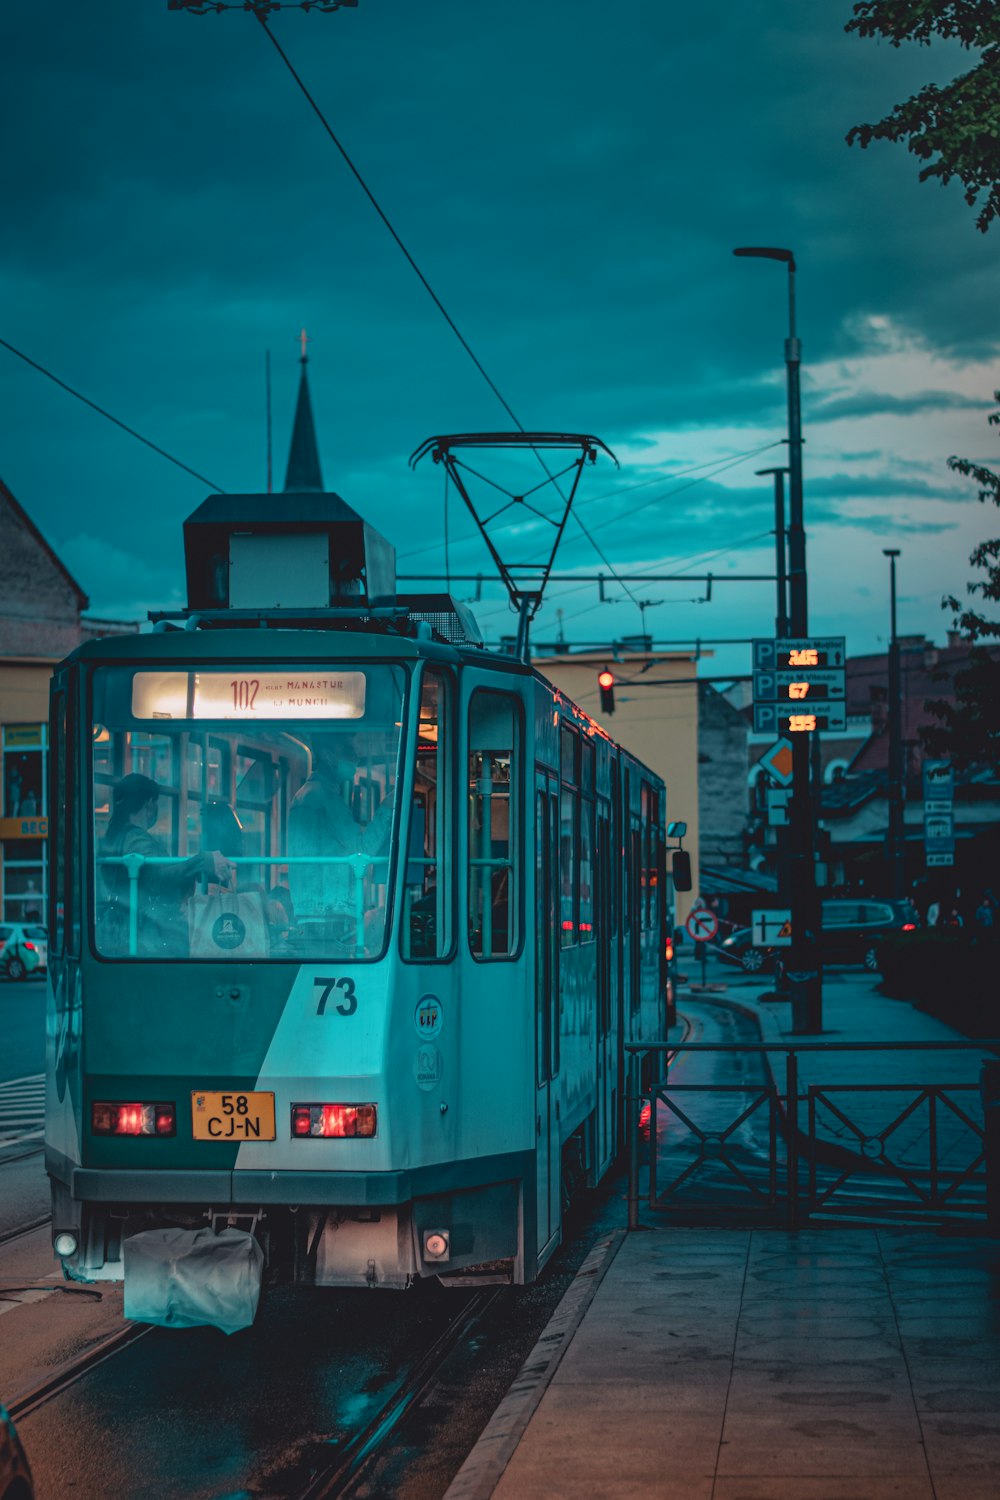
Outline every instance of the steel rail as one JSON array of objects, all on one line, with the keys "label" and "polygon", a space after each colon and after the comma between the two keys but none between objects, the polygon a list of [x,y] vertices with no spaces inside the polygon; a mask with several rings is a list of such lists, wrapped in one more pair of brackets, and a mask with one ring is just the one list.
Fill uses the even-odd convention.
[{"label": "steel rail", "polygon": [[488,1291],[477,1291],[419,1358],[386,1404],[367,1425],[338,1447],[329,1460],[295,1496],[293,1500],[333,1500],[350,1492],[378,1457],[384,1444],[405,1418],[421,1401],[449,1356],[468,1336],[504,1289],[494,1286]]},{"label": "steel rail", "polygon": [[29,1234],[51,1223],[51,1215],[47,1214],[34,1220],[10,1230],[0,1232],[0,1246],[4,1245]]},{"label": "steel rail", "polygon": [[110,1359],[152,1331],[154,1325],[130,1323],[94,1346],[84,1354],[61,1365],[36,1385],[7,1402],[8,1411],[15,1421],[20,1420],[69,1388],[93,1369]]},{"label": "steel rail", "polygon": [[1,1154],[6,1149],[21,1145],[29,1137],[21,1137],[4,1142],[0,1142],[0,1169],[42,1153],[44,1149],[44,1143],[40,1141],[36,1146],[15,1156],[6,1157]]}]

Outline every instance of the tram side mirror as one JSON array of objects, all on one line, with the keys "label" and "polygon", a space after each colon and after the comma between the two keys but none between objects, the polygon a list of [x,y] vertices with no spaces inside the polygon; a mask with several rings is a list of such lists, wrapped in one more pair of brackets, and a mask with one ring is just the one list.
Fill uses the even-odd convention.
[{"label": "tram side mirror", "polygon": [[683,821],[675,821],[667,824],[666,831],[667,837],[672,837],[683,838],[687,833],[687,823]]},{"label": "tram side mirror", "polygon": [[691,862],[690,855],[687,851],[679,849],[673,851],[672,868],[672,874],[675,891],[687,892],[692,889]]}]

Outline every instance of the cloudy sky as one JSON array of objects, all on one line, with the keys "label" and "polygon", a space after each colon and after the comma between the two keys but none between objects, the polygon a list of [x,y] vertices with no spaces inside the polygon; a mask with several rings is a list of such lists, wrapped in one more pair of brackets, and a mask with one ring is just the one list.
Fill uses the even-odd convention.
[{"label": "cloudy sky", "polygon": [[[737,0],[701,7],[656,0],[537,0],[532,6],[490,6],[465,0],[365,0],[333,15],[284,10],[269,23],[385,213],[523,427],[596,433],[620,458],[587,471],[558,563],[564,573],[714,572],[711,603],[701,583],[609,585],[604,605],[591,584],[552,587],[535,639],[565,638],[600,642],[639,631],[642,616],[657,641],[721,640],[770,633],[774,587],[725,577],[773,571],[772,482],[753,473],[782,460],[787,279],[782,265],[733,258],[734,245],[789,245],[798,259],[811,631],[847,633],[850,650],[873,650],[888,632],[886,546],[899,546],[900,630],[943,637],[942,591],[964,589],[971,546],[1000,525],[944,462],[953,453],[996,462],[997,437],[985,421],[1000,381],[998,229],[981,236],[957,185],[919,184],[916,163],[901,146],[846,147],[848,128],[969,64],[951,47],[895,49],[843,34],[850,0]],[[168,13],[167,0],[56,0],[2,8],[4,153],[0,336],[226,491],[265,488],[265,351],[271,351],[276,479],[281,486],[298,377],[298,329],[310,331],[310,381],[326,482],[397,543],[401,573],[446,569],[441,471],[407,468],[407,456],[431,433],[510,428],[512,422],[413,273],[253,15]],[[1,475],[89,593],[94,615],[132,617],[182,602],[181,522],[204,498],[207,486],[151,452],[0,347]],[[453,573],[489,573],[489,558],[452,500],[447,563]],[[539,521],[501,533],[509,557],[542,556],[549,527]],[[498,587],[487,584],[477,611],[492,640],[514,628]],[[722,645],[715,659],[724,670],[746,670],[746,650]]]}]

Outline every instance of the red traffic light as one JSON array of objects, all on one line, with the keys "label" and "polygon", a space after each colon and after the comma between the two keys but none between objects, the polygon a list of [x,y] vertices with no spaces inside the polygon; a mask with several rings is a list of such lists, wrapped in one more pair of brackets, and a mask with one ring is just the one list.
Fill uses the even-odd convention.
[{"label": "red traffic light", "polygon": [[608,670],[604,670],[599,674],[598,681],[600,687],[605,690],[612,688],[614,684],[614,676],[612,672]]},{"label": "red traffic light", "polygon": [[614,693],[614,673],[607,669],[603,669],[598,676],[598,683],[600,694],[600,701],[601,711],[606,714],[611,714],[615,712]]}]

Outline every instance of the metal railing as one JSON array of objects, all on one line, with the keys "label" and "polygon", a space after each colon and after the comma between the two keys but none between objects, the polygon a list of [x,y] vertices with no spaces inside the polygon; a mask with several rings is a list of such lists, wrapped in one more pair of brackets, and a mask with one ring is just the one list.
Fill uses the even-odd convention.
[{"label": "metal railing", "polygon": [[[795,1229],[812,1215],[875,1213],[994,1219],[1000,1205],[1000,1141],[991,1119],[1000,1115],[1000,1102],[986,1099],[981,1081],[911,1081],[897,1076],[879,1081],[800,1081],[802,1054],[866,1053],[874,1063],[867,1076],[877,1078],[878,1058],[883,1055],[979,1052],[996,1067],[1000,1039],[931,1042],[674,1043],[653,1047],[627,1045],[628,1226],[639,1227],[642,1144],[648,1138],[647,1208],[679,1217],[776,1219]],[[737,1082],[676,1082],[670,1075],[680,1054],[713,1053],[760,1059],[762,1078]],[[711,1098],[711,1125],[696,1119],[695,1099],[699,1095]],[[784,1056],[783,1089],[777,1083],[775,1061]],[[732,1119],[726,1115],[725,1101],[733,1101]]]}]

